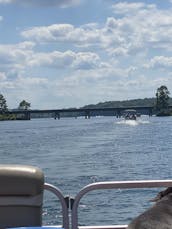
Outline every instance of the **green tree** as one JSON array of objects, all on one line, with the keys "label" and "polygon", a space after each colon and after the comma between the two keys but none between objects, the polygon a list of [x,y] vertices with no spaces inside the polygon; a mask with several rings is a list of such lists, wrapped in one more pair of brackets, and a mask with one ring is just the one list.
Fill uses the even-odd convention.
[{"label": "green tree", "polygon": [[2,94],[0,94],[0,112],[3,113],[6,111],[8,111],[8,109],[7,105],[6,100]]},{"label": "green tree", "polygon": [[31,104],[24,100],[20,102],[18,109],[23,110],[28,110],[30,108]]},{"label": "green tree", "polygon": [[168,90],[167,86],[163,85],[157,89],[156,96],[156,102],[155,106],[157,111],[158,111],[158,113],[163,115],[164,113],[164,115],[168,113],[169,97],[170,92]]}]

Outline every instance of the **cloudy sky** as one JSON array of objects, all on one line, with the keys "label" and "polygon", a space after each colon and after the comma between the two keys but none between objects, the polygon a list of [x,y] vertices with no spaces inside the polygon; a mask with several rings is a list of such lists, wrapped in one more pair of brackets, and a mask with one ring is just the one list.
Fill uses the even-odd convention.
[{"label": "cloudy sky", "polygon": [[150,97],[154,97],[157,88],[162,85],[166,85],[172,94],[172,0],[132,0],[125,1],[115,0],[0,0],[0,91],[6,99],[9,108],[13,108],[17,107],[20,101],[24,99],[31,103],[31,109],[42,109],[80,107],[89,104],[95,104],[99,102],[132,99]]}]

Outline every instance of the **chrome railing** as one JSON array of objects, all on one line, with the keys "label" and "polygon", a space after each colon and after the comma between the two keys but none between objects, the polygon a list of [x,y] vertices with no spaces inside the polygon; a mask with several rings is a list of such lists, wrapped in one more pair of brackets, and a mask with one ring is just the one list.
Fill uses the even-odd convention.
[{"label": "chrome railing", "polygon": [[69,219],[68,204],[64,196],[60,190],[61,189],[59,189],[56,187],[50,184],[46,183],[44,185],[44,189],[49,191],[56,195],[60,201],[62,209],[63,224],[62,227],[66,229],[69,229]]},{"label": "chrome railing", "polygon": [[78,209],[80,201],[83,196],[89,192],[94,190],[113,189],[125,189],[142,188],[146,188],[165,187],[172,187],[172,180],[151,180],[147,181],[121,181],[103,182],[99,182],[90,184],[84,187],[76,196],[73,203],[72,210],[72,216],[71,220],[72,225],[72,229],[118,229],[123,229],[127,228],[127,225],[121,225],[101,226],[78,226]]}]

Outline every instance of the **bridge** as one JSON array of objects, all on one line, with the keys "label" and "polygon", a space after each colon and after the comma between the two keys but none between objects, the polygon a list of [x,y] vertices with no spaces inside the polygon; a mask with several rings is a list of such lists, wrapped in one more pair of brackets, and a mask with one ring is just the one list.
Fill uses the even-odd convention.
[{"label": "bridge", "polygon": [[75,116],[73,117],[81,116],[85,116],[85,118],[90,118],[91,116],[102,115],[112,116],[121,117],[121,116],[124,111],[124,110],[133,109],[140,113],[144,113],[150,116],[152,116],[154,107],[152,106],[132,106],[128,107],[121,107],[101,108],[82,108],[62,109],[55,109],[35,110],[10,110],[5,112],[5,114],[13,114],[18,116],[22,116],[24,120],[30,120],[32,116],[32,114],[37,114],[41,115],[46,114],[53,114],[51,115],[55,118],[53,119],[59,119],[62,117],[64,117],[64,114],[68,114],[68,116]]}]

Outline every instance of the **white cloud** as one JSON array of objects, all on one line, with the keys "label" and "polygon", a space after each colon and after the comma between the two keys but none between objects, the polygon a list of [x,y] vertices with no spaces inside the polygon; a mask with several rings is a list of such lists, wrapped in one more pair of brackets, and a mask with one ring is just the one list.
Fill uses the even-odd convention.
[{"label": "white cloud", "polygon": [[62,7],[68,7],[74,5],[79,4],[81,0],[35,0],[37,1],[33,0],[28,0],[30,1],[26,0],[0,0],[0,4],[17,4],[23,6],[41,6],[45,7],[49,6]]},{"label": "white cloud", "polygon": [[124,54],[134,55],[138,52],[143,52],[155,49],[161,48],[169,50],[172,43],[172,18],[171,9],[163,10],[159,9],[154,5],[147,5],[143,3],[130,3],[125,2],[121,3],[118,3],[113,6],[113,9],[116,9],[115,13],[119,13],[123,14],[119,17],[112,17],[107,19],[106,25],[104,28],[104,43],[111,54],[112,53],[118,55],[119,51]]},{"label": "white cloud", "polygon": [[84,69],[100,68],[101,62],[99,57],[97,54],[89,52],[80,52],[76,53],[71,51],[62,52],[56,51],[54,51],[50,53],[36,53],[33,55],[32,56],[28,62],[28,65],[33,67],[34,66],[40,66],[58,68],[56,69],[63,68]]},{"label": "white cloud", "polygon": [[[34,39],[37,41],[49,42],[56,41],[63,41],[63,40],[67,35],[72,33],[74,29],[74,28],[72,25],[68,24],[56,24],[49,26],[35,27],[33,28],[22,32],[21,34],[24,38],[29,39]],[[67,38],[66,39],[67,41]]]},{"label": "white cloud", "polygon": [[28,69],[28,63],[30,59],[31,59],[34,52],[33,51],[34,44],[31,42],[24,42],[13,45],[8,44],[0,45],[0,84],[1,90],[7,88],[14,88],[17,86],[16,81],[21,75],[25,75]]},{"label": "white cloud", "polygon": [[73,63],[73,67],[77,69],[86,69],[99,68],[100,64],[101,66],[101,61],[98,55],[94,53],[88,52],[79,52],[81,53],[77,53],[76,57]]},{"label": "white cloud", "polygon": [[172,68],[172,57],[158,56],[156,56],[150,60],[149,64],[146,65],[146,67],[151,68],[164,68],[164,69],[168,68]]},{"label": "white cloud", "polygon": [[[27,89],[32,90],[34,88],[38,88],[40,87],[48,84],[48,80],[44,78],[36,77],[28,77],[22,76],[24,77],[19,77],[13,81],[6,80],[2,80],[4,81],[0,83],[0,89],[11,88],[19,90],[29,90]],[[1,78],[1,74],[0,76]]]},{"label": "white cloud", "polygon": [[95,23],[91,23],[87,25],[83,25],[79,27],[75,27],[74,25],[70,24],[55,24],[48,26],[34,27],[30,29],[27,29],[20,34],[25,38],[29,40],[31,39],[39,43],[64,43],[68,42],[71,46],[72,45],[82,48],[100,47],[107,51],[110,54],[117,55],[132,55],[132,53],[142,52],[154,48],[164,48],[169,50],[169,47],[172,46],[172,18],[171,9],[163,10],[159,9],[154,5],[142,3],[131,3],[123,2],[112,5],[115,13],[119,13],[123,14],[119,17],[116,16],[107,18],[105,24],[101,26]]},{"label": "white cloud", "polygon": [[54,24],[49,26],[35,27],[24,31],[20,34],[26,39],[30,39],[34,40],[39,43],[40,42],[51,42],[49,43],[56,42],[63,42],[61,43],[67,42],[72,43],[77,45],[86,46],[92,45],[99,42],[100,44],[100,37],[99,30],[95,28],[95,25],[89,26],[91,27],[83,28],[81,27],[77,28],[70,24]]},{"label": "white cloud", "polygon": [[34,47],[34,43],[30,42],[25,42],[14,45],[0,45],[0,70],[3,66],[4,69],[6,67],[7,69],[12,68],[14,68],[23,69],[28,60],[29,56],[31,56],[33,52],[32,49]]},{"label": "white cloud", "polygon": [[2,81],[6,80],[7,77],[6,76],[5,72],[0,72],[0,81]]},{"label": "white cloud", "polygon": [[[29,75],[29,72],[34,72],[35,69],[48,69],[54,71],[64,70],[64,69],[72,71],[84,70],[85,71],[92,69],[104,68],[108,65],[101,60],[98,54],[91,52],[74,52],[69,50],[64,52],[55,51],[51,52],[37,52],[34,50],[35,44],[31,42],[23,42],[13,45],[0,45],[0,77],[1,81],[6,80],[5,77],[7,77],[7,82],[9,78],[13,80],[17,79],[23,75]],[[9,81],[6,85],[9,87]],[[10,83],[10,87],[12,87],[11,85]],[[19,84],[14,84],[17,85]]]},{"label": "white cloud", "polygon": [[141,2],[129,2],[131,3],[127,2],[121,2],[114,4],[112,7],[114,13],[117,14],[131,14],[135,13],[135,14],[140,10],[142,10],[146,8],[151,8],[156,6],[152,5],[148,5],[148,7],[145,3]]},{"label": "white cloud", "polygon": [[30,86],[34,87],[39,86],[43,85],[41,86],[47,85],[48,81],[48,79],[41,77],[43,78],[39,77],[23,77],[25,76],[17,78],[16,83],[17,86],[24,89],[25,88],[29,87]]}]

